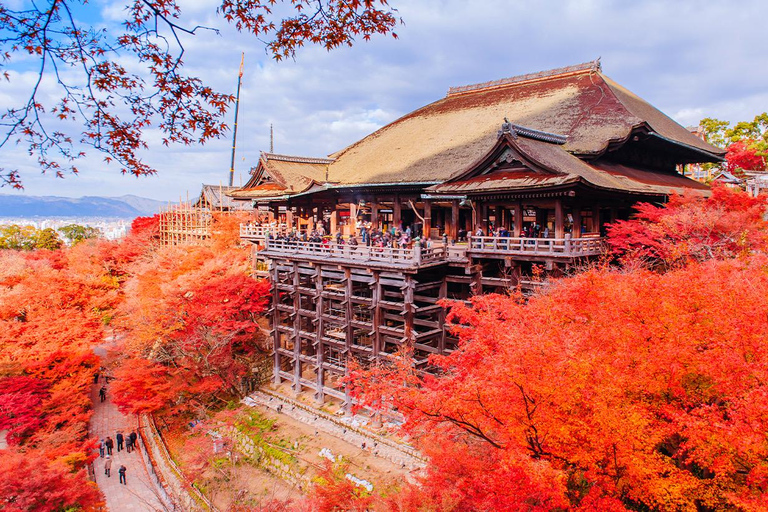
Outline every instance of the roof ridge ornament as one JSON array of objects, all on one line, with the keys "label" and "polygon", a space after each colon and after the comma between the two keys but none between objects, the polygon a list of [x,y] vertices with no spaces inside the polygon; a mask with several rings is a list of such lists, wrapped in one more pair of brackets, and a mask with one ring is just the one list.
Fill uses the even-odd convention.
[{"label": "roof ridge ornament", "polygon": [[561,145],[567,143],[567,136],[533,129],[511,123],[506,116],[500,130],[496,134],[500,138],[505,135],[509,135],[514,139],[520,136],[530,139]]},{"label": "roof ridge ornament", "polygon": [[512,136],[516,140],[517,136],[516,126],[508,120],[508,118],[504,116],[504,123],[502,123],[501,128],[498,132],[498,137],[502,137],[503,135],[508,134]]}]

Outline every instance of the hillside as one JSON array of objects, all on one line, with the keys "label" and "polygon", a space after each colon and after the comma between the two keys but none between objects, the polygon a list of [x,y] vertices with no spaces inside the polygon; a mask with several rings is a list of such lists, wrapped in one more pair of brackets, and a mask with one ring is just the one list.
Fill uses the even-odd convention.
[{"label": "hillside", "polygon": [[131,195],[126,195],[118,197],[107,197],[87,196],[80,198],[71,198],[52,196],[31,196],[11,194],[0,194],[0,217],[17,217],[21,218],[38,217],[109,217],[130,218],[156,214],[165,202]]}]

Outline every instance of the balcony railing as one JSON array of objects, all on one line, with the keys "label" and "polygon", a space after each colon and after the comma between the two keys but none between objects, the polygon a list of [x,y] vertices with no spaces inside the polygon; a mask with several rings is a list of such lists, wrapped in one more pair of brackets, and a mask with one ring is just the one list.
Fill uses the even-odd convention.
[{"label": "balcony railing", "polygon": [[277,226],[273,225],[240,224],[240,238],[244,239],[260,241],[264,241],[268,232],[274,235],[286,231],[286,225],[282,224]]},{"label": "balcony railing", "polygon": [[443,246],[423,247],[417,243],[409,248],[380,247],[361,245],[340,244],[330,241],[323,243],[266,239],[264,248],[260,253],[266,256],[302,256],[320,259],[335,259],[363,263],[373,263],[386,265],[409,266],[416,266],[445,260],[446,252]]},{"label": "balcony railing", "polygon": [[606,251],[605,238],[599,237],[571,238],[523,238],[501,237],[482,237],[474,236],[469,238],[468,251],[474,254],[499,254],[562,257],[574,257],[593,256],[602,254]]}]

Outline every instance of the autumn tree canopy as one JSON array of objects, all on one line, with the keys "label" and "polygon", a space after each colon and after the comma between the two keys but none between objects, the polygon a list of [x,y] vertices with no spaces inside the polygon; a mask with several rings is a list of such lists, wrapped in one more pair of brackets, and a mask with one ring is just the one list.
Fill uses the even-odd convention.
[{"label": "autumn tree canopy", "polygon": [[727,149],[725,168],[732,173],[739,174],[746,170],[762,171],[766,170],[766,158],[768,158],[768,112],[757,115],[752,121],[741,121],[732,126],[729,122],[711,118],[705,118],[700,123],[709,142],[717,146]]},{"label": "autumn tree canopy", "polygon": [[125,334],[124,353],[129,355],[115,373],[117,379],[112,386],[114,401],[124,410],[132,412],[153,412],[172,408],[178,412],[208,407],[212,401],[241,393],[242,380],[251,375],[255,364],[269,351],[257,322],[269,299],[268,282],[252,278],[248,250],[239,247],[239,217],[224,214],[215,221],[212,238],[203,244],[194,246],[163,247],[147,253],[132,265],[124,284],[125,298],[119,309],[117,324]]},{"label": "autumn tree canopy", "polygon": [[[459,349],[450,355],[430,358],[439,371],[434,375],[417,375],[406,357],[394,365],[355,369],[350,379],[355,394],[376,410],[395,411],[404,417],[403,429],[430,460],[418,486],[406,486],[399,497],[378,496],[375,508],[418,510],[765,510],[768,505],[768,409],[765,398],[768,393],[768,302],[768,260],[763,249],[748,244],[765,236],[765,225],[756,223],[753,214],[766,208],[741,195],[729,196],[718,189],[712,201],[675,200],[650,219],[645,215],[620,231],[650,234],[655,221],[664,225],[664,236],[679,228],[680,239],[668,239],[655,249],[665,256],[668,248],[681,243],[684,257],[661,273],[633,265],[627,268],[598,267],[553,283],[534,297],[491,295],[474,297],[470,304],[450,303],[450,317],[460,338]],[[737,209],[728,219],[735,227],[711,225],[712,251],[700,251],[702,224],[714,221],[708,209],[727,215],[726,204]],[[730,239],[729,233],[746,233],[743,239]]]},{"label": "autumn tree canopy", "polygon": [[[90,148],[102,153],[106,162],[116,161],[122,172],[137,175],[153,174],[155,170],[142,161],[139,152],[149,146],[144,131],[151,126],[161,129],[163,144],[179,143],[183,144],[202,143],[222,135],[227,128],[223,118],[234,96],[213,89],[200,78],[184,73],[185,42],[213,31],[205,27],[187,25],[180,4],[175,0],[126,0],[126,16],[121,33],[116,34],[97,26],[83,25],[87,10],[95,9],[85,0],[46,0],[42,2],[0,5],[0,66],[6,80],[22,80],[14,66],[35,70],[39,78],[30,85],[27,96],[5,112],[0,122],[0,149],[21,142],[37,157],[41,170],[58,176],[77,171],[76,160],[84,155],[80,148]],[[239,1],[223,0],[215,11],[239,31],[252,34],[275,59],[293,57],[304,44],[317,44],[329,49],[352,44],[356,38],[368,39],[375,34],[392,34],[398,20],[386,0],[255,0]],[[21,178],[16,168],[0,167],[0,183],[21,187]],[[55,100],[40,91],[44,81],[56,87]]]}]

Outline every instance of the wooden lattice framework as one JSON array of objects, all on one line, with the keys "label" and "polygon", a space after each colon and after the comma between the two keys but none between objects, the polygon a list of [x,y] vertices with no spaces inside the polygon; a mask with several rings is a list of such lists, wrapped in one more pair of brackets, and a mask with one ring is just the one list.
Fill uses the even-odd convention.
[{"label": "wooden lattice framework", "polygon": [[200,243],[210,236],[210,228],[213,221],[212,213],[206,209],[195,207],[189,201],[174,205],[169,205],[160,212],[160,236],[162,245],[179,245]]}]

